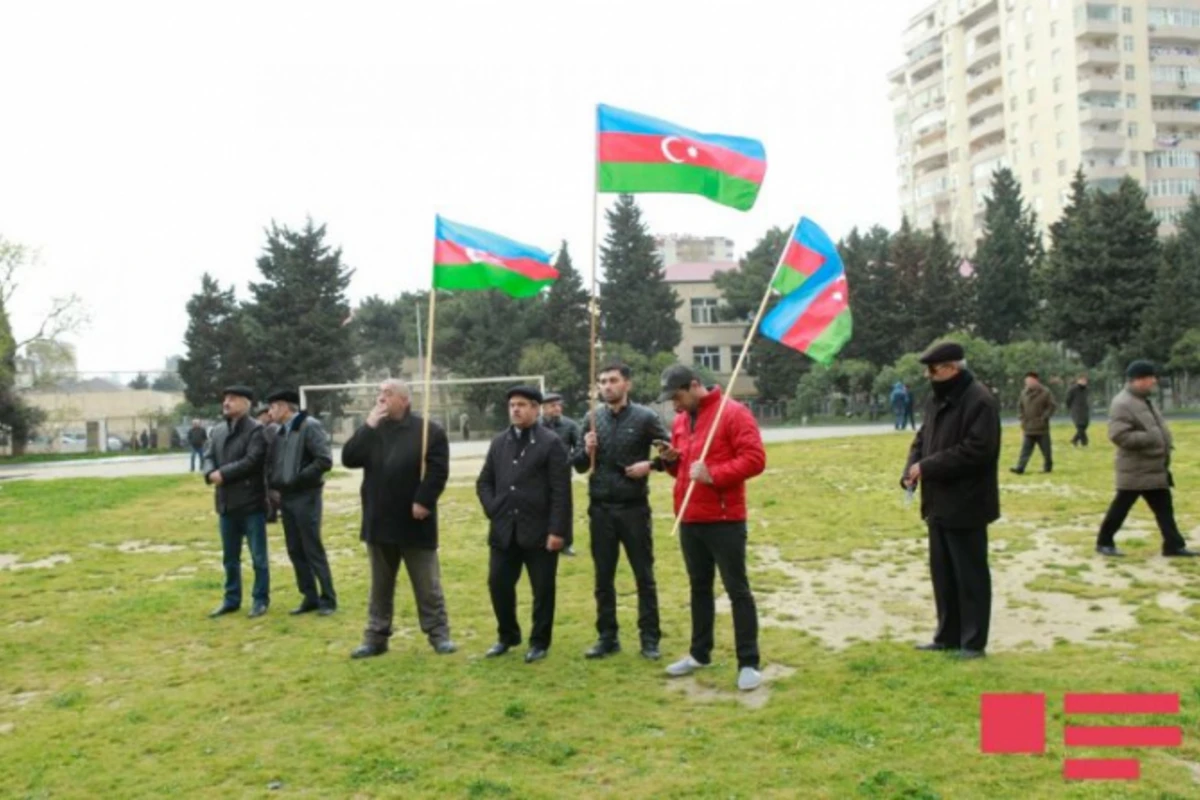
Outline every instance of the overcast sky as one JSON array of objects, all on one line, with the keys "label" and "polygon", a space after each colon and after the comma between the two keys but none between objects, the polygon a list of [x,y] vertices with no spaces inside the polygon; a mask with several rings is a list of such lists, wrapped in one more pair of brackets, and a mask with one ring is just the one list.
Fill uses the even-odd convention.
[{"label": "overcast sky", "polygon": [[552,250],[565,238],[585,276],[590,235],[594,111],[597,101],[625,107],[704,131],[750,136],[765,142],[769,167],[757,206],[744,214],[693,196],[642,196],[651,230],[729,236],[742,254],[768,228],[807,213],[838,238],[855,225],[897,224],[894,142],[885,75],[902,61],[901,34],[921,0],[681,2],[674,0],[440,2],[15,2],[0,0],[0,109],[0,236],[41,249],[41,266],[26,277],[11,312],[18,335],[30,328],[52,295],[75,291],[83,297],[93,321],[76,341],[81,371],[161,370],[166,356],[183,352],[184,304],[206,270],[244,294],[271,219],[297,227],[311,214],[355,269],[351,300],[429,286],[434,212]]}]

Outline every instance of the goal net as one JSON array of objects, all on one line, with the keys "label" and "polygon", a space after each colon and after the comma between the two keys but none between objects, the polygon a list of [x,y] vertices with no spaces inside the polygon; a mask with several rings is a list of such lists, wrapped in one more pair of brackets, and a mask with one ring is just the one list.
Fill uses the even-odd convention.
[{"label": "goal net", "polygon": [[[488,441],[509,423],[505,393],[508,388],[520,384],[533,385],[546,392],[544,375],[518,375],[512,376],[434,380],[430,382],[429,419],[444,427],[451,441],[478,440]],[[376,402],[380,382],[366,383],[300,386],[301,407],[320,418],[335,445],[342,445],[364,421]],[[412,411],[423,414],[425,401],[425,384],[423,380],[403,378],[412,390]]]}]

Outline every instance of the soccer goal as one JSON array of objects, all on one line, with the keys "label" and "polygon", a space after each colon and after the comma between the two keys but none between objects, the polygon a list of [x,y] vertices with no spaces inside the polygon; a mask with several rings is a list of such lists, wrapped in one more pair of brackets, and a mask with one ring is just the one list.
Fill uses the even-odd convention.
[{"label": "soccer goal", "polygon": [[[429,418],[444,428],[452,441],[488,440],[509,423],[505,393],[508,388],[520,384],[536,385],[543,394],[546,390],[545,376],[541,375],[515,375],[490,377],[434,380],[430,382]],[[380,381],[370,383],[315,385],[300,386],[301,407],[319,417],[336,445],[343,444],[365,420],[376,401]],[[419,414],[423,412],[425,385],[424,380],[403,378],[412,390],[412,409]]]}]

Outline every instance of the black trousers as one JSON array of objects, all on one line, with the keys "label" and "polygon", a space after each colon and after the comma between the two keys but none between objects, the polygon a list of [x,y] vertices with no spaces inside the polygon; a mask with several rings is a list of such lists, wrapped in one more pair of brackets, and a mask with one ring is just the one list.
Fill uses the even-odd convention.
[{"label": "black trousers", "polygon": [[651,509],[646,501],[630,505],[592,503],[589,507],[591,547],[595,571],[595,598],[597,609],[596,627],[601,641],[612,644],[618,641],[617,599],[614,580],[622,545],[633,571],[638,593],[638,627],[642,643],[658,645],[661,635],[656,584],[654,576],[654,563]]},{"label": "black trousers", "polygon": [[1016,469],[1023,473],[1032,455],[1035,445],[1040,449],[1044,460],[1044,471],[1050,472],[1053,466],[1051,434],[1047,433],[1039,435],[1024,434],[1022,446]]},{"label": "black trousers", "polygon": [[988,563],[987,528],[949,528],[932,521],[928,523],[931,573],[938,621],[934,642],[955,649],[985,650],[988,642],[992,596],[991,578]]},{"label": "black trousers", "polygon": [[283,495],[280,508],[288,556],[293,566],[298,588],[306,604],[336,608],[337,600],[328,559],[321,539],[320,530],[322,515],[322,489],[317,489]]},{"label": "black trousers", "polygon": [[551,642],[555,610],[556,578],[559,553],[540,549],[523,549],[514,542],[509,548],[491,547],[489,570],[489,591],[498,626],[498,641],[513,647],[522,641],[521,629],[517,617],[516,587],[523,568],[528,571],[533,597],[533,625],[529,640],[531,647],[549,649]]},{"label": "black trousers", "polygon": [[1115,535],[1123,524],[1129,512],[1139,497],[1144,498],[1154,514],[1163,540],[1162,553],[1171,553],[1186,548],[1186,543],[1177,526],[1174,515],[1172,494],[1170,489],[1143,490],[1118,490],[1102,522],[1096,546],[1114,547]]},{"label": "black trousers", "polygon": [[724,588],[731,602],[738,667],[759,667],[758,624],[756,605],[749,585],[746,568],[747,526],[744,522],[686,523],[681,525],[680,542],[689,578],[691,593],[692,639],[690,653],[695,660],[703,664],[710,663],[714,640],[715,603],[714,590],[715,573],[719,570]]},{"label": "black trousers", "polygon": [[1075,423],[1076,431],[1071,443],[1074,445],[1080,445],[1086,448],[1089,444],[1089,440],[1087,430],[1089,426],[1088,422],[1082,423]]}]

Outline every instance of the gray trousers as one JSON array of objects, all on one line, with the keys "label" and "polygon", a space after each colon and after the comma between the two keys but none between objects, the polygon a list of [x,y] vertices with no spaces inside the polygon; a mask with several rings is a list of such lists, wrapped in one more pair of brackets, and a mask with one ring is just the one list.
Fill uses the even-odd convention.
[{"label": "gray trousers", "polygon": [[421,629],[433,646],[450,638],[448,619],[440,577],[440,569],[437,551],[396,545],[367,543],[366,547],[371,569],[371,580],[368,621],[364,634],[364,644],[384,647],[392,633],[396,580],[401,562],[405,565],[413,589]]}]

